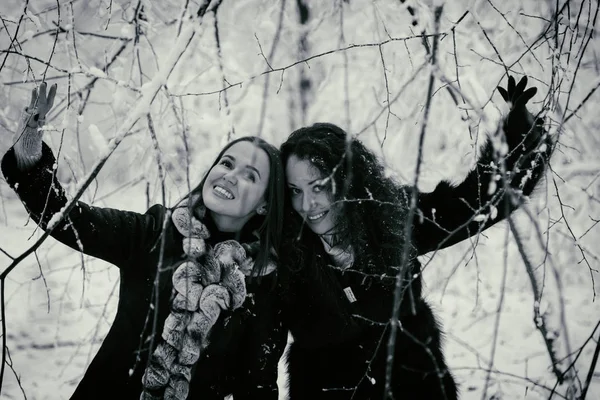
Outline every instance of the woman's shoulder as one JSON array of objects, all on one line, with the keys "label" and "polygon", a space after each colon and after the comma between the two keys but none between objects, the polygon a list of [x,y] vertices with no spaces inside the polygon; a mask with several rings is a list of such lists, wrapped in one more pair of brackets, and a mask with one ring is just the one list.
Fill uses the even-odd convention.
[{"label": "woman's shoulder", "polygon": [[144,215],[151,216],[153,217],[158,221],[164,222],[164,218],[166,217],[167,213],[171,214],[172,210],[172,209],[168,208],[163,205],[159,204],[155,204],[151,206],[145,211]]},{"label": "woman's shoulder", "polygon": [[281,294],[282,282],[282,272],[279,267],[277,269],[266,274],[259,276],[246,277],[246,291],[252,296],[269,297],[278,296]]}]

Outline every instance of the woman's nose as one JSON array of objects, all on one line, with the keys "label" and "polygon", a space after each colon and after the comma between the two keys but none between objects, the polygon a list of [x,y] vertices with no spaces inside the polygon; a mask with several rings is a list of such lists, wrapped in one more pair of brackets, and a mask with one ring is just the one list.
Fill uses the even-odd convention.
[{"label": "woman's nose", "polygon": [[235,170],[231,170],[223,176],[224,179],[230,183],[235,185],[236,183],[237,185],[237,174]]},{"label": "woman's nose", "polygon": [[311,210],[313,203],[314,205],[314,201],[310,195],[304,195],[303,198],[302,206],[302,210],[303,212],[307,212]]}]

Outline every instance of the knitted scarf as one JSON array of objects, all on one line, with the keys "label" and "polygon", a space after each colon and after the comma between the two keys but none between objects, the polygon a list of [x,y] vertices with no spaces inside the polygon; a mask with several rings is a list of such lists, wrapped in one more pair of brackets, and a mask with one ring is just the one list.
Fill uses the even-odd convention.
[{"label": "knitted scarf", "polygon": [[[170,313],[164,323],[162,339],[151,356],[149,364],[142,379],[143,389],[140,399],[145,400],[165,399],[184,400],[188,395],[193,367],[208,344],[209,333],[222,311],[228,309],[235,310],[243,304],[246,297],[245,274],[249,275],[253,265],[252,256],[258,248],[258,243],[240,245],[237,241],[229,240],[217,244],[212,248],[207,248],[205,241],[210,235],[206,226],[191,213],[188,205],[184,204],[173,210],[172,219],[175,227],[184,236],[183,247],[186,258],[180,265],[176,265],[172,278],[173,287]],[[204,218],[205,208],[195,209],[195,213],[200,218]],[[266,274],[275,268],[271,263],[267,269]]]}]

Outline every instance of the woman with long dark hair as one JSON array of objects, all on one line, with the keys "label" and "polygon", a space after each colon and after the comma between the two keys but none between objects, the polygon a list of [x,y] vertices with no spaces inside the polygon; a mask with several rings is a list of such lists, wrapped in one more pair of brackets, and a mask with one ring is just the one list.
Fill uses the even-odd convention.
[{"label": "woman with long dark hair", "polygon": [[[287,331],[282,324],[279,293],[276,289],[277,262],[283,215],[283,168],[276,148],[258,137],[243,137],[231,142],[224,147],[200,183],[184,201],[171,208],[155,204],[145,214],[95,207],[79,202],[50,233],[54,238],[75,250],[107,261],[120,268],[120,287],[117,314],[109,332],[73,395],[72,399],[179,399],[196,398],[220,400],[232,393],[236,399],[278,399],[277,365],[286,343]],[[55,159],[49,147],[42,142],[41,126],[54,100],[56,85],[46,94],[46,84],[42,83],[38,91],[34,90],[30,105],[24,112],[13,146],[2,159],[2,171],[8,183],[17,193],[35,222],[45,230],[67,203],[67,198],[55,175]]]},{"label": "woman with long dark hair", "polygon": [[[510,76],[507,90],[500,88],[500,93],[511,106],[511,111],[503,126],[507,146],[496,149],[488,138],[475,169],[457,186],[442,181],[431,193],[415,193],[414,218],[410,218],[412,188],[398,184],[386,174],[382,162],[357,139],[333,124],[320,123],[294,131],[280,148],[288,185],[286,230],[288,234],[281,251],[281,261],[285,271],[285,312],[294,341],[287,356],[290,399],[380,399],[384,398],[433,400],[458,398],[457,387],[445,361],[442,349],[442,333],[434,314],[422,295],[421,271],[417,256],[458,242],[487,228],[504,218],[520,204],[522,195],[529,195],[542,175],[551,152],[551,143],[540,125],[526,109],[526,102],[536,94],[536,88],[526,89],[526,77],[517,84]],[[393,305],[397,305],[399,319],[392,358],[387,357]],[[391,363],[391,384],[386,388],[386,367]],[[395,296],[397,283],[400,287],[399,297]]]}]

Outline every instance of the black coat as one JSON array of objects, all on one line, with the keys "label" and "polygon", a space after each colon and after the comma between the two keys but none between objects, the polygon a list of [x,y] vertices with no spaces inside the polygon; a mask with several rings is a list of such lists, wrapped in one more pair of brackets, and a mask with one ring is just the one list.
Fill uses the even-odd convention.
[{"label": "black coat", "polygon": [[[284,315],[291,317],[287,322],[294,340],[287,355],[290,400],[308,399],[321,400],[376,400],[383,398],[386,369],[387,349],[395,284],[394,276],[367,275],[361,272],[356,265],[345,270],[333,266],[319,241],[315,241],[311,247],[315,254],[315,268],[311,266],[292,272],[283,278],[287,288]],[[421,296],[421,281],[419,276],[410,282],[414,301],[403,300],[400,316],[401,329],[396,338],[391,389],[396,399],[406,398],[419,400],[456,399],[456,386],[443,357],[441,342],[441,332],[432,310]],[[418,261],[414,259],[410,269],[418,272]],[[448,393],[445,398],[442,391]]]},{"label": "black coat", "polygon": [[[90,206],[79,201],[65,222],[52,231],[52,236],[69,247],[113,264],[120,268],[120,287],[117,314],[109,332],[71,399],[105,399],[109,398],[138,399],[142,390],[141,379],[146,366],[150,347],[155,348],[158,343],[164,322],[169,313],[172,268],[167,268],[183,258],[182,237],[169,219],[163,232],[164,219],[168,211],[160,205],[153,206],[144,214]],[[280,294],[275,285],[275,272],[258,280],[247,282],[248,297],[242,307],[232,312],[222,312],[210,335],[210,344],[196,365],[190,387],[189,399],[221,399],[231,392],[236,399],[278,399],[277,379],[278,375],[277,366],[286,344],[287,332],[282,323]],[[53,174],[54,157],[50,149],[44,143],[42,159],[30,171],[22,172],[17,168],[13,149],[9,150],[2,160],[2,171],[9,185],[15,189],[31,216],[42,228],[46,227],[51,217],[66,204],[65,193]],[[209,218],[204,218],[212,236],[207,242],[213,244],[232,237],[217,232]],[[154,284],[162,248],[164,249],[157,291]],[[151,307],[155,302],[158,295],[158,307]]]},{"label": "black coat", "polygon": [[[391,314],[394,301],[395,274],[389,265],[376,265],[376,274],[364,272],[373,270],[357,263],[345,270],[334,267],[318,236],[304,229],[300,244],[287,239],[282,252],[282,266],[296,266],[286,270],[283,280],[287,289],[284,314],[289,316],[288,324],[294,340],[287,355],[290,400],[311,399],[378,400],[383,398]],[[411,230],[409,271],[402,284],[411,290],[405,290],[400,309],[400,328],[396,338],[391,384],[392,398],[416,400],[457,399],[457,389],[451,374],[447,370],[441,347],[441,331],[430,307],[422,297],[419,255],[454,244],[486,229],[509,215],[518,206],[507,192],[498,190],[490,194],[487,190],[495,174],[490,167],[494,150],[489,139],[482,151],[477,167],[457,186],[442,181],[431,193],[418,193],[417,210]],[[509,184],[526,195],[530,194],[543,173],[552,147],[549,142],[545,152],[534,153],[520,145],[522,136],[508,132],[509,155],[505,161],[507,170],[511,172],[518,162],[531,169],[522,168],[512,175]],[[381,246],[393,246],[392,238],[382,238]],[[487,220],[473,218],[478,214],[491,214]],[[519,126],[519,132],[528,132],[531,125]],[[301,246],[303,255],[286,246]],[[288,251],[295,259],[285,258]],[[532,169],[531,162],[534,158],[537,162]],[[489,207],[488,202],[495,204],[495,209]],[[374,214],[371,218],[383,218]]]}]

